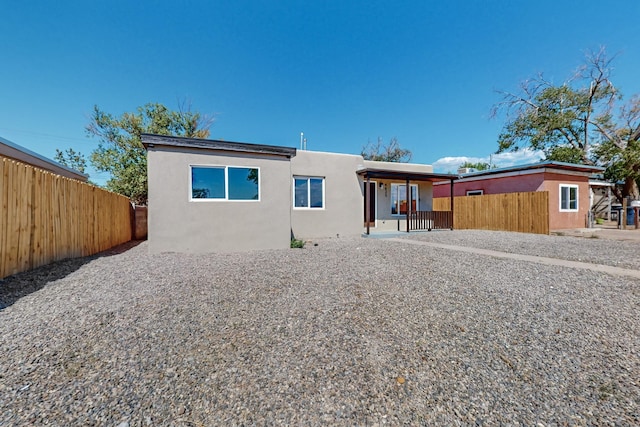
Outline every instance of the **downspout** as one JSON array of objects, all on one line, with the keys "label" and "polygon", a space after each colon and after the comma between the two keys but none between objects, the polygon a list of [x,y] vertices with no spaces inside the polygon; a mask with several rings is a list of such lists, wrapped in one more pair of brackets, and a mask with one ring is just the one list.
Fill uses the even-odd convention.
[{"label": "downspout", "polygon": [[409,179],[406,180],[406,184],[407,200],[408,200],[406,212],[406,232],[409,233],[410,229],[409,223],[410,219],[411,206],[412,202],[411,197],[411,193],[410,183]]}]

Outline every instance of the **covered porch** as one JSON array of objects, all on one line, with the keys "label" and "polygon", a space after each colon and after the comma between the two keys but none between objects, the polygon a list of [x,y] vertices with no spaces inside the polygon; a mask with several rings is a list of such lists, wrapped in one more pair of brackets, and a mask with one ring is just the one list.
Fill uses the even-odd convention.
[{"label": "covered porch", "polygon": [[[364,203],[363,210],[365,231],[367,235],[371,233],[372,228],[377,231],[401,231],[406,232],[422,230],[430,231],[434,229],[453,229],[453,185],[458,176],[451,174],[439,174],[417,169],[423,169],[424,165],[396,164],[386,163],[384,168],[378,166],[380,162],[366,162],[365,167],[357,171],[363,182],[363,195]],[[446,181],[450,183],[451,204],[449,211],[433,211],[432,183]]]}]

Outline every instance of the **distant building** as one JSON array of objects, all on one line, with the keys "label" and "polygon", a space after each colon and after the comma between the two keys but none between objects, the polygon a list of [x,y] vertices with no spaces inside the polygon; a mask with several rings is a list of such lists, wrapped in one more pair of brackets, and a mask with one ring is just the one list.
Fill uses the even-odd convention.
[{"label": "distant building", "polygon": [[31,165],[65,177],[85,182],[87,182],[89,177],[88,175],[73,169],[47,158],[10,141],[0,137],[0,157],[5,157]]},{"label": "distant building", "polygon": [[[471,196],[523,192],[549,191],[549,228],[553,230],[585,227],[588,222],[588,215],[593,203],[590,188],[590,177],[594,174],[601,173],[605,169],[601,167],[550,161],[545,161],[536,163],[481,171],[462,171],[454,185],[454,196]],[[450,197],[450,186],[439,183],[434,183],[433,190],[433,198]]]}]

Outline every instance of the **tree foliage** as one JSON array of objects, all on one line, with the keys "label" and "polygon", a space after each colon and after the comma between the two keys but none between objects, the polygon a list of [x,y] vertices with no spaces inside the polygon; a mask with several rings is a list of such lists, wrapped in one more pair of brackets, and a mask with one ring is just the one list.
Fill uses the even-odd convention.
[{"label": "tree foliage", "polygon": [[466,161],[459,166],[459,168],[467,168],[474,169],[478,171],[488,170],[494,167],[490,163],[482,162],[473,163],[473,162]]},{"label": "tree foliage", "polygon": [[362,148],[361,155],[366,160],[393,162],[409,162],[412,157],[411,151],[407,149],[402,149],[396,137],[391,138],[391,139],[387,145],[384,144],[382,138],[378,137],[376,144],[369,142]]},{"label": "tree foliage", "polygon": [[638,188],[640,184],[640,95],[635,95],[620,109],[617,121],[610,120],[599,127],[599,131],[602,135],[600,144],[594,150],[594,155],[606,168],[605,177],[613,182],[624,181],[621,197],[631,196],[637,199],[639,195]]},{"label": "tree foliage", "polygon": [[71,148],[66,149],[68,150],[62,151],[56,148],[56,153],[54,157],[54,160],[59,163],[66,166],[85,174],[87,163],[86,159],[82,153],[76,151]]},{"label": "tree foliage", "polygon": [[213,121],[196,112],[182,109],[173,111],[159,103],[150,103],[140,107],[134,112],[127,112],[117,117],[103,111],[95,105],[90,123],[85,127],[89,136],[100,138],[99,147],[91,153],[91,162],[96,170],[110,173],[111,177],[105,185],[110,190],[128,196],[136,204],[147,204],[147,164],[146,153],[141,141],[141,134],[146,133],[201,138],[208,138],[209,129]]},{"label": "tree foliage", "polygon": [[524,145],[536,150],[542,150],[548,160],[603,166],[607,168],[605,175],[613,180],[621,180],[625,182],[622,192],[615,194],[621,199],[629,195],[638,197],[637,182],[640,175],[640,156],[638,139],[640,135],[640,100],[637,95],[621,107],[617,107],[623,96],[611,81],[611,63],[613,59],[607,57],[605,50],[587,54],[585,62],[570,79],[560,85],[554,85],[541,75],[522,83],[517,93],[501,92],[504,99],[493,108],[492,114],[496,116],[500,112],[506,112],[506,123],[498,139],[498,153],[506,151],[516,151]]}]

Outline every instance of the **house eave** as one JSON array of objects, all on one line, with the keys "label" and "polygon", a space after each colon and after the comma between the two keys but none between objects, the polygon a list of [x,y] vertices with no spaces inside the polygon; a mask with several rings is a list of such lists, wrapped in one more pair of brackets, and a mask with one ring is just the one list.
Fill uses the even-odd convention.
[{"label": "house eave", "polygon": [[141,134],[142,145],[147,149],[157,146],[161,146],[221,151],[258,154],[281,156],[288,158],[296,156],[296,148],[277,146],[215,140],[169,136],[152,134]]},{"label": "house eave", "polygon": [[603,167],[587,165],[581,165],[577,164],[553,161],[546,161],[537,163],[505,167],[461,174],[461,178],[483,177],[487,176],[512,173],[524,171],[533,171],[542,170],[548,172],[555,170],[587,173],[591,174],[604,171]]}]

